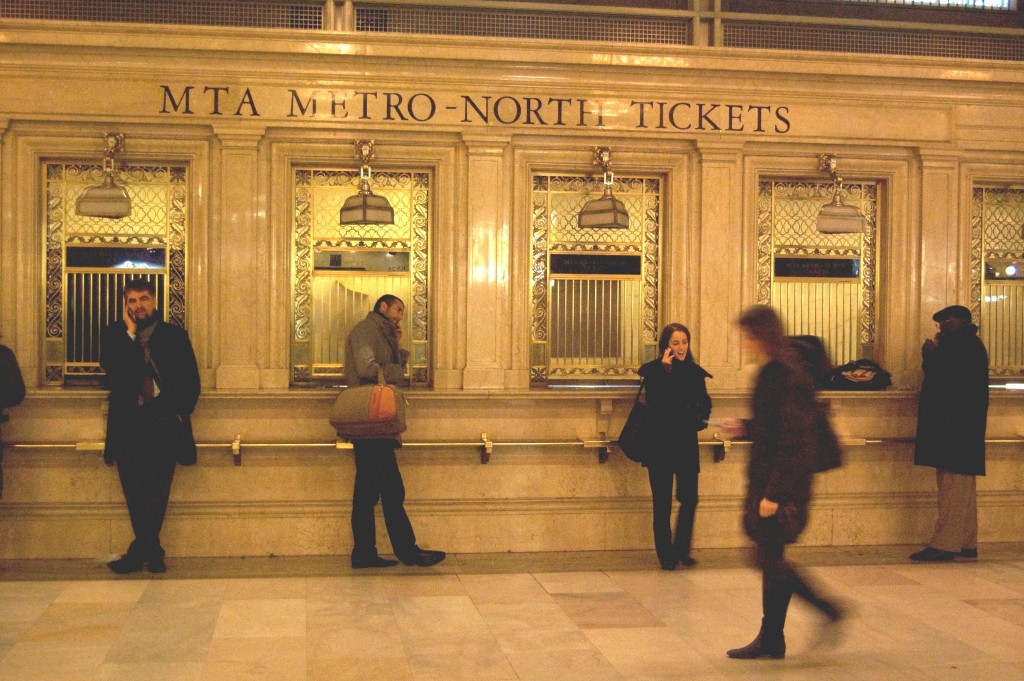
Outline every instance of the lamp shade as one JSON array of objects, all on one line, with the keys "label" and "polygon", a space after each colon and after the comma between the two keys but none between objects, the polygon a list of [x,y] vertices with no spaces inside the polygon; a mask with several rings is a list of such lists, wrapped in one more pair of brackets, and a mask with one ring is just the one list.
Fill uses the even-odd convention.
[{"label": "lamp shade", "polygon": [[111,175],[108,173],[103,184],[89,187],[82,192],[76,203],[76,213],[82,216],[118,219],[129,216],[132,210],[132,204],[126,189],[114,183]]},{"label": "lamp shade", "polygon": [[374,194],[368,191],[362,191],[347,198],[340,210],[340,216],[339,220],[341,224],[363,225],[368,224],[394,224],[394,211],[386,198]]},{"label": "lamp shade", "polygon": [[832,202],[823,206],[817,216],[816,227],[819,232],[829,234],[838,234],[859,233],[865,231],[865,220],[856,207],[836,202]]},{"label": "lamp shade", "polygon": [[623,203],[614,197],[610,192],[606,192],[602,197],[589,201],[580,212],[578,216],[579,227],[585,229],[629,229],[629,215]]}]

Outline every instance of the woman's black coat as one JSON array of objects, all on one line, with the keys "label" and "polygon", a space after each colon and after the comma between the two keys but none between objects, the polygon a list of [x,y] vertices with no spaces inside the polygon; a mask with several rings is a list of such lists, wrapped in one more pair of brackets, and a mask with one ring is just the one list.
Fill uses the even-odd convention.
[{"label": "woman's black coat", "polygon": [[989,394],[988,379],[989,361],[984,345],[977,335],[977,327],[971,324],[955,330],[939,332],[936,345],[926,344],[922,351],[924,379],[920,395],[914,463],[964,475],[985,475],[985,436]]},{"label": "woman's black coat", "polygon": [[695,362],[673,359],[671,373],[664,370],[660,357],[641,366],[638,372],[645,382],[646,401],[654,416],[655,431],[653,448],[644,456],[644,465],[667,463],[680,457],[686,464],[684,470],[699,472],[699,451],[697,432],[707,427],[706,421],[711,411],[711,399],[707,391],[705,379],[712,376]]},{"label": "woman's black coat", "polygon": [[[810,377],[798,368],[773,360],[763,366],[758,376],[752,398],[752,418],[746,423],[747,435],[752,441],[748,470],[748,486],[744,509],[744,530],[755,541],[780,541],[787,543],[794,541],[806,524],[818,446],[818,407],[815,401],[814,388]],[[764,522],[759,515],[760,501],[765,498],[780,505],[779,522]],[[783,530],[777,537],[764,537],[765,527]]]}]

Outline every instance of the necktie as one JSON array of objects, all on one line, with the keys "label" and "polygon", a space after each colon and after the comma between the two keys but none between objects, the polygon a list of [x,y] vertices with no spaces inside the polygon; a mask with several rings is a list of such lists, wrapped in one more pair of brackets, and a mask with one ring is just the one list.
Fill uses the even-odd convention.
[{"label": "necktie", "polygon": [[139,406],[146,404],[155,397],[155,384],[147,366],[143,379],[142,386],[138,401]]}]

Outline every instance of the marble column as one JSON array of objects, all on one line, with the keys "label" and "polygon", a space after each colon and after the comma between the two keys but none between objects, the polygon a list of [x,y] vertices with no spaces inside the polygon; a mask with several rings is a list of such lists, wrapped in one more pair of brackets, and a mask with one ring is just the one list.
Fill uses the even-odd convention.
[{"label": "marble column", "polygon": [[257,361],[257,343],[260,331],[259,318],[263,314],[255,303],[259,298],[257,285],[265,275],[259,271],[259,247],[262,237],[257,209],[258,201],[257,174],[259,145],[264,133],[262,128],[214,128],[219,144],[219,154],[214,155],[213,176],[220,188],[211,195],[221,200],[210,209],[216,253],[211,255],[208,274],[211,280],[211,299],[213,307],[210,318],[216,334],[215,383],[217,389],[238,390],[257,390],[260,386],[260,371]]},{"label": "marble column", "polygon": [[463,389],[503,389],[506,384],[506,373],[510,376],[509,263],[509,211],[508,201],[510,181],[509,137],[494,135],[467,135],[463,138],[467,156],[465,179],[465,195],[470,198],[467,204],[466,314],[460,325],[465,328],[466,361],[463,377]]},{"label": "marble column", "polygon": [[[700,157],[700,232],[697,240],[700,264],[698,317],[696,333],[704,339],[728,339],[728,342],[701,343],[700,363],[716,376],[716,388],[740,387],[740,347],[735,322],[743,306],[752,302],[755,288],[756,237],[753,225],[744,224],[743,196],[753,196],[755,188],[743,186],[743,151],[741,142],[702,142],[698,143]],[[749,292],[750,299],[744,299],[744,292]]]},{"label": "marble column", "polygon": [[931,317],[934,312],[948,305],[961,304],[970,307],[973,302],[969,300],[970,282],[970,242],[969,225],[961,226],[959,216],[959,159],[955,156],[944,152],[933,153],[922,149],[921,154],[921,227],[920,250],[920,284],[919,291],[921,332],[916,335],[922,338],[934,335],[934,324]]},{"label": "marble column", "polygon": [[[14,241],[15,231],[7,227],[13,224],[13,213],[11,209],[11,202],[9,198],[3,202],[0,215],[0,262],[6,263],[0,270],[0,342],[11,347],[16,346],[13,335],[16,327],[14,316],[6,316],[13,311],[16,298],[13,294],[17,290],[18,272],[16,266],[20,259],[15,258]],[[9,176],[13,164],[7,161],[10,154],[10,143],[4,144],[10,120],[3,117],[0,121],[0,177],[5,178],[4,186],[14,186],[13,182],[7,182],[5,174]]]}]

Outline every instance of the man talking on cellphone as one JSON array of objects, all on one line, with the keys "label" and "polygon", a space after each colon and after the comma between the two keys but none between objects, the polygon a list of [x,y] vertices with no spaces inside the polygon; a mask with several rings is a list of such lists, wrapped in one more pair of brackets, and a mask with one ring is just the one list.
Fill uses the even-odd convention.
[{"label": "man talking on cellphone", "polygon": [[[401,442],[392,436],[379,439],[352,439],[356,470],[353,493],[351,521],[354,546],[351,556],[351,564],[353,569],[393,567],[400,561],[407,565],[427,567],[445,560],[446,552],[423,549],[417,545],[414,531],[404,507],[405,490],[395,451]],[[386,293],[378,299],[371,312],[351,329],[346,340],[345,369],[347,386],[355,386],[376,383],[380,371],[388,383],[403,384],[409,353],[402,345],[402,321],[405,310],[404,302],[396,296]],[[375,506],[381,504],[386,527],[397,561],[381,557],[378,553],[376,543]]]},{"label": "man talking on cellphone", "polygon": [[126,282],[123,292],[123,318],[107,327],[101,336],[100,359],[110,393],[104,458],[108,465],[116,464],[135,537],[125,555],[106,564],[115,573],[126,574],[147,568],[152,573],[166,572],[165,555],[159,536],[165,515],[176,464],[190,465],[196,463],[196,449],[190,418],[200,393],[199,373],[193,349],[186,331],[177,325],[163,321],[156,307],[156,289],[151,281],[139,278]]}]

